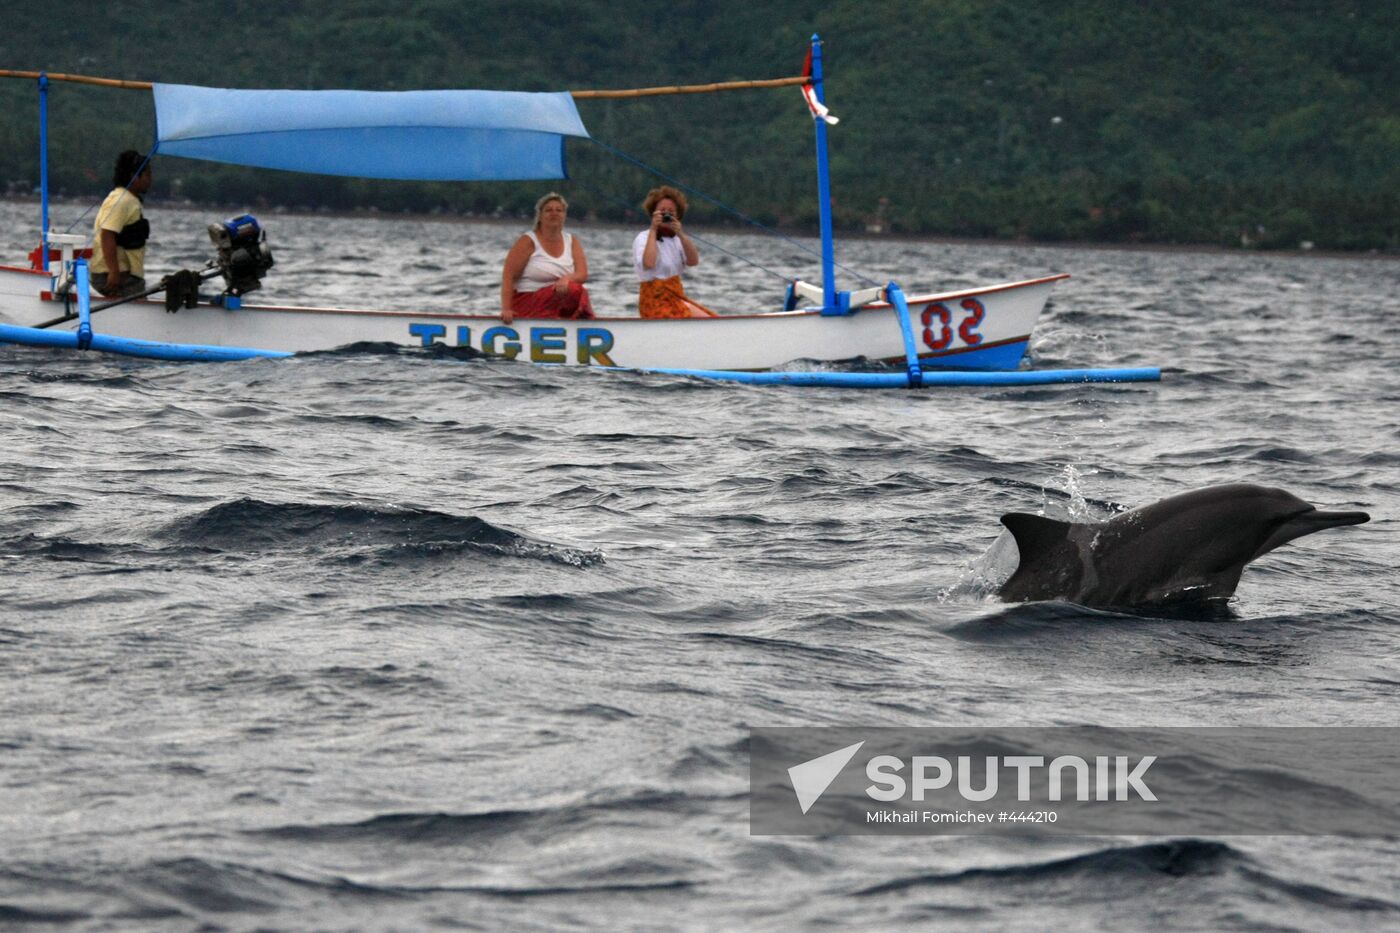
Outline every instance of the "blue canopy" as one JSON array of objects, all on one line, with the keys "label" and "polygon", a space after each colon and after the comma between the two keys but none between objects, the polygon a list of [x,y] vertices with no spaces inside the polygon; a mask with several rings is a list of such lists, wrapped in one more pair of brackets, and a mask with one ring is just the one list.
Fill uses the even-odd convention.
[{"label": "blue canopy", "polygon": [[241,90],[165,84],[153,85],[159,154],[301,172],[375,178],[433,180],[514,180],[565,178],[563,136],[588,137],[571,94],[465,90],[386,92],[339,90]]}]

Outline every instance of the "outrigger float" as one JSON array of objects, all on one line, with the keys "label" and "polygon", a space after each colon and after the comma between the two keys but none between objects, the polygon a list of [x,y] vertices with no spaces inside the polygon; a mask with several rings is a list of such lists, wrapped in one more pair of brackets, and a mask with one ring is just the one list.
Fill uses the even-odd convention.
[{"label": "outrigger float", "polygon": [[[535,363],[648,371],[763,384],[899,387],[1152,381],[1161,378],[1157,368],[1019,371],[1030,336],[1059,275],[942,293],[905,296],[898,283],[853,292],[836,289],[827,150],[821,41],[813,35],[809,68],[799,77],[687,87],[541,93],[470,90],[390,92],[221,89],[30,72],[0,71],[0,76],[35,79],[40,100],[41,242],[28,267],[0,266],[0,342],[105,352],[166,360],[210,361],[276,357],[370,342],[417,346],[448,344]],[[151,90],[157,128],[151,153],[302,172],[373,178],[431,180],[565,179],[564,139],[589,137],[574,103],[578,99],[801,85],[815,120],[823,284],[790,283],[783,310],[680,320],[605,316],[585,321],[531,319],[504,326],[495,313],[451,313],[260,305],[243,302],[273,262],[257,219],[246,215],[209,228],[220,254],[199,273],[188,273],[177,296],[169,277],[145,296],[93,305],[83,237],[49,231],[47,95],[57,81]],[[896,371],[773,371],[798,359],[831,365],[857,361],[897,365]],[[221,275],[227,288],[212,299],[200,296],[188,284]],[[94,327],[94,314],[119,304],[123,309]],[[165,301],[148,300],[158,291],[168,291]],[[167,314],[182,303],[189,313]]]}]

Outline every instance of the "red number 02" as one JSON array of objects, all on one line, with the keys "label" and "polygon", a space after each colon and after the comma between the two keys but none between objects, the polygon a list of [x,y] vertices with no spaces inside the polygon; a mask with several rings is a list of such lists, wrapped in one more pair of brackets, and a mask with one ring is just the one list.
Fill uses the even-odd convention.
[{"label": "red number 02", "polygon": [[961,303],[961,307],[970,312],[969,316],[960,324],[958,332],[962,340],[969,346],[975,346],[982,342],[983,336],[975,331],[985,316],[985,309],[981,302],[974,298],[966,298]]},{"label": "red number 02", "polygon": [[[950,327],[951,313],[942,303],[935,303],[925,307],[921,317],[921,321],[924,327],[922,335],[923,342],[932,350],[941,350],[947,348],[952,342],[952,332]],[[940,320],[941,333],[939,337],[935,340],[932,328],[932,320],[936,314]]]}]

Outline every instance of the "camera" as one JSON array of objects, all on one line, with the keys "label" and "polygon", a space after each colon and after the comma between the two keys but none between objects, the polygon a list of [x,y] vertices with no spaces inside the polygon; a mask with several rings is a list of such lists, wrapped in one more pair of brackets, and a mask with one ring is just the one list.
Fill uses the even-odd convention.
[{"label": "camera", "polygon": [[662,213],[662,221],[665,223],[673,223],[675,219],[674,214],[668,211]]}]

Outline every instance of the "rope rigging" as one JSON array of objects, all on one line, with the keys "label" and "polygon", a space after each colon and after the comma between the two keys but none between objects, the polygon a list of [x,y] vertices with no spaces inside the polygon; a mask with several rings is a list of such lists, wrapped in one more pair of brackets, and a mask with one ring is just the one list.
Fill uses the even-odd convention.
[{"label": "rope rigging", "polygon": [[[589,137],[591,141],[609,153],[663,180],[690,195],[703,200],[799,250],[821,259],[821,253],[707,194],[694,188],[632,156],[593,137]],[[691,237],[786,281],[791,281],[792,277],[783,275],[706,240],[702,240],[692,232]],[[870,286],[883,284],[839,263],[835,263],[836,267]],[[596,191],[609,200],[614,200],[612,196]]]}]

